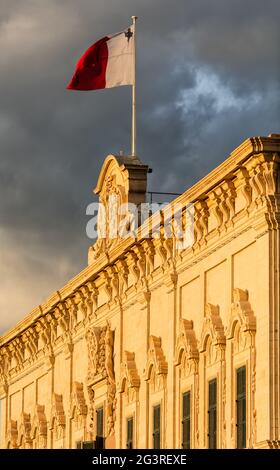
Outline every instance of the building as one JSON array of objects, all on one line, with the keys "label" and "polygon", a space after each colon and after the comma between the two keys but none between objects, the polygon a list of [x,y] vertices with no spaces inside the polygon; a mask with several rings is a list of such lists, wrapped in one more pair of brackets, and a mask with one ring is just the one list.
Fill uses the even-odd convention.
[{"label": "building", "polygon": [[[139,206],[145,199],[148,167],[133,157],[108,156],[103,164],[96,190],[105,209],[98,214],[99,238],[89,252],[89,266],[0,338],[1,447],[6,448],[74,448],[80,447],[115,448],[237,448],[274,448],[280,446],[279,425],[279,330],[279,239],[280,193],[279,188],[280,134],[247,139],[217,168],[167,206],[169,225],[162,221],[162,212],[150,216],[138,229],[137,238],[116,236],[111,238],[103,228],[111,210],[128,202]],[[187,210],[191,201],[193,210],[194,243],[183,245],[189,218]],[[129,209],[120,215],[117,223],[128,230],[133,223]],[[183,206],[182,231],[176,231],[175,213],[179,205]],[[152,229],[158,236],[149,236]]]}]

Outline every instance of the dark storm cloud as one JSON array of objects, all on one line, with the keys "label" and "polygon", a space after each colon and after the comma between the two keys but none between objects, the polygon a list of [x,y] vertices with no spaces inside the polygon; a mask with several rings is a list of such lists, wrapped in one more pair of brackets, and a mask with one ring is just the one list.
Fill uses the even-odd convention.
[{"label": "dark storm cloud", "polygon": [[92,199],[91,190],[94,186],[104,157],[120,150],[129,151],[130,131],[130,88],[126,87],[90,93],[69,92],[65,88],[72,75],[76,61],[87,46],[100,37],[125,28],[129,24],[131,14],[138,14],[138,114],[139,156],[155,170],[148,182],[151,190],[182,191],[220,162],[246,137],[279,131],[279,31],[278,22],[280,7],[279,0],[174,0],[106,0],[0,0],[0,260],[1,285],[0,290],[0,331],[10,326],[85,265],[89,242],[85,234],[86,221],[85,208]]}]

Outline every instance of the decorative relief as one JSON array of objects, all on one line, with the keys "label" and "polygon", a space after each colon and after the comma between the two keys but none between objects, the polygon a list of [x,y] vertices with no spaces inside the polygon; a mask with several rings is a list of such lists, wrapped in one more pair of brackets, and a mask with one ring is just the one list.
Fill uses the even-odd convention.
[{"label": "decorative relief", "polygon": [[[91,328],[87,330],[86,337],[88,348],[88,394],[89,392],[91,403],[94,399],[94,384],[102,379],[106,379],[107,389],[106,413],[107,419],[107,435],[113,435],[115,431],[114,427],[116,417],[115,413],[116,405],[116,388],[114,366],[114,333],[110,328],[108,321],[106,327]],[[93,402],[90,406],[93,407]]]},{"label": "decorative relief", "polygon": [[25,331],[22,337],[25,346],[29,353],[29,360],[30,362],[36,360],[37,356],[38,348],[38,335],[34,327],[31,327]]},{"label": "decorative relief", "polygon": [[53,347],[51,339],[51,328],[49,323],[46,318],[47,317],[41,317],[39,321],[36,324],[36,331],[38,334],[43,344],[43,348],[45,353],[48,354],[53,355]]},{"label": "decorative relief", "polygon": [[10,369],[11,357],[9,350],[7,347],[3,347],[0,351],[0,385],[5,389],[7,386],[8,374]]},{"label": "decorative relief", "polygon": [[52,404],[50,422],[50,428],[53,432],[53,434],[54,440],[58,440],[63,439],[64,435],[64,432],[66,424],[66,420],[63,405],[63,396],[58,394],[54,393],[52,399]]},{"label": "decorative relief", "polygon": [[195,205],[194,220],[194,233],[195,243],[203,244],[206,241],[205,238],[208,233],[208,227],[209,211],[207,203],[203,200],[199,200]]},{"label": "decorative relief", "polygon": [[209,200],[209,211],[213,213],[216,219],[216,229],[220,229],[223,223],[223,213],[221,209],[221,199],[220,197],[222,193],[221,194],[221,189],[217,188],[217,189],[212,191],[208,194]]},{"label": "decorative relief", "polygon": [[6,438],[7,446],[7,448],[18,448],[18,436],[17,421],[15,420],[10,419],[8,422]]},{"label": "decorative relief", "polygon": [[45,407],[42,405],[37,404],[35,407],[35,410],[31,425],[31,438],[33,441],[33,448],[46,448],[47,446],[47,422],[45,414]]},{"label": "decorative relief", "polygon": [[116,263],[118,279],[119,279],[119,295],[121,296],[125,294],[128,288],[128,284],[129,270],[126,259],[121,259],[116,262]]},{"label": "decorative relief", "polygon": [[88,317],[91,312],[91,308],[90,301],[88,297],[89,292],[86,286],[85,286],[79,290],[75,293],[75,302],[77,306],[77,314],[78,312],[77,318],[81,317],[80,321],[82,321],[84,325],[85,325],[88,319]]},{"label": "decorative relief", "polygon": [[116,246],[120,237],[126,236],[134,227],[136,215],[129,209],[129,202],[138,205],[145,202],[145,195],[146,191],[148,167],[141,162],[137,157],[131,157],[117,156],[109,155],[105,161],[102,168],[95,191],[99,196],[99,207],[97,223],[98,237],[97,241],[89,250],[89,263],[95,262],[102,254],[108,256],[108,252]]},{"label": "decorative relief", "polygon": [[74,430],[76,431],[84,428],[85,424],[86,418],[88,411],[84,394],[83,384],[78,382],[73,382],[73,388],[70,401],[70,417],[74,422]]},{"label": "decorative relief", "polygon": [[89,281],[86,285],[86,286],[88,289],[89,293],[89,297],[88,301],[90,306],[91,306],[91,313],[89,313],[89,319],[91,319],[92,315],[95,315],[96,317],[96,310],[98,307],[98,294],[99,292],[95,282],[93,281]]},{"label": "decorative relief", "polygon": [[153,241],[149,239],[146,239],[144,245],[145,252],[146,254],[147,274],[148,275],[152,274],[152,273],[154,270],[154,264],[155,250]]},{"label": "decorative relief", "polygon": [[266,189],[267,195],[271,195],[273,196],[276,194],[274,193],[279,194],[280,190],[279,183],[280,185],[279,176],[279,168],[280,158],[279,154],[275,153],[271,155],[273,156],[268,156],[266,157],[266,161],[264,164],[264,176],[266,184]]},{"label": "decorative relief", "polygon": [[87,343],[88,353],[88,374],[87,379],[89,383],[94,383],[95,379],[97,375],[101,375],[102,377],[106,377],[105,358],[105,341],[106,327],[92,327],[87,330],[85,335]]},{"label": "decorative relief", "polygon": [[181,319],[180,324],[180,331],[176,341],[175,358],[175,365],[183,365],[183,369],[186,375],[193,373],[197,373],[198,369],[199,354],[197,346],[197,342],[195,334],[193,327],[193,322],[185,319]]},{"label": "decorative relief", "polygon": [[9,343],[8,348],[10,354],[11,360],[11,367],[16,369],[16,371],[18,371],[22,369],[24,363],[25,357],[25,347],[21,336],[17,337]]},{"label": "decorative relief", "polygon": [[70,331],[70,315],[65,302],[60,302],[54,311],[54,315],[62,331],[62,334],[65,340],[69,342],[71,340]]},{"label": "decorative relief", "polygon": [[237,324],[239,324],[242,331],[247,333],[248,331],[255,332],[256,330],[256,319],[252,310],[249,300],[248,291],[243,290],[236,287],[233,291],[233,302],[231,308],[231,314],[229,324],[227,330],[227,338],[229,339],[233,338],[234,334],[234,330]]},{"label": "decorative relief", "polygon": [[31,448],[32,446],[31,431],[31,418],[30,414],[24,412],[21,414],[21,418],[19,432],[19,440],[18,438],[19,443],[19,447],[26,448]]},{"label": "decorative relief", "polygon": [[234,185],[232,181],[231,180],[227,180],[221,185],[222,195],[222,199],[221,208],[223,215],[223,225],[227,227],[233,224],[232,220],[235,214],[235,207],[236,193]]},{"label": "decorative relief", "polygon": [[234,184],[236,191],[236,192],[240,191],[242,196],[243,196],[245,203],[245,204],[243,208],[247,211],[250,206],[252,201],[252,188],[250,184],[250,179],[249,174],[246,168],[244,167],[240,167],[237,172],[236,175],[236,179],[234,180]]},{"label": "decorative relief", "polygon": [[77,323],[78,315],[78,307],[76,302],[75,301],[75,294],[74,296],[68,297],[65,302],[69,315],[70,319],[70,330],[73,330],[75,327]]},{"label": "decorative relief", "polygon": [[165,380],[168,370],[168,365],[163,352],[161,345],[161,338],[151,335],[149,339],[149,347],[147,363],[146,368],[144,372],[144,376],[145,380],[149,382],[153,391],[159,390],[164,387]]},{"label": "decorative relief", "polygon": [[140,379],[137,370],[135,362],[135,354],[131,352],[124,351],[124,359],[121,365],[120,379],[119,388],[120,393],[125,393],[126,397],[128,403],[134,402],[136,400],[137,392],[140,386]]},{"label": "decorative relief", "polygon": [[216,347],[224,348],[226,343],[226,337],[225,339],[224,329],[221,318],[219,312],[219,306],[215,306],[209,303],[207,303],[205,307],[205,316],[202,331],[200,344],[201,344],[200,352],[206,351],[208,337],[211,339],[211,344]]},{"label": "decorative relief", "polygon": [[119,278],[117,269],[113,266],[110,266],[108,269],[107,274],[108,272],[108,277],[110,280],[111,291],[110,294],[110,299],[116,300],[119,296]]},{"label": "decorative relief", "polygon": [[114,366],[114,332],[110,328],[109,324],[107,323],[106,331],[105,336],[105,367],[107,375],[108,382],[107,391],[107,401],[106,408],[107,422],[107,435],[110,436],[115,433],[116,407],[116,388]]}]

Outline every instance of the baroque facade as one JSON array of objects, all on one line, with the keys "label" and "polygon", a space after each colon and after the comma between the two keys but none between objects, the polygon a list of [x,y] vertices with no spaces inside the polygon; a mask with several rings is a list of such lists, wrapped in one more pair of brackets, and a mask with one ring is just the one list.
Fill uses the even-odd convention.
[{"label": "baroque facade", "polygon": [[[133,157],[108,156],[103,165],[96,189],[104,208],[98,215],[98,240],[89,250],[89,264],[84,270],[0,338],[1,448],[82,448],[86,447],[127,448],[209,448],[274,448],[280,445],[279,426],[280,418],[279,379],[279,296],[280,134],[247,139],[217,168],[167,206],[170,214],[168,237],[160,215],[153,214],[139,227],[136,238],[108,235],[108,214],[114,205],[133,203],[139,206],[145,199],[148,167]],[[194,242],[187,246],[180,244],[182,236],[175,231],[173,208],[181,203],[185,208],[191,202],[193,206]],[[131,213],[119,214],[118,226],[128,227],[134,222]],[[183,226],[187,225],[187,209],[183,214]],[[156,227],[157,237],[146,236]]]}]

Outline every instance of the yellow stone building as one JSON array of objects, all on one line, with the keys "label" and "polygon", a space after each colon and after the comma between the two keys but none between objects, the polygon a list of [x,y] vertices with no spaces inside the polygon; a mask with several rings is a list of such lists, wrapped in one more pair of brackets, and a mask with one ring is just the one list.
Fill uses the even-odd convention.
[{"label": "yellow stone building", "polygon": [[[84,270],[0,338],[1,448],[75,448],[79,447],[116,448],[237,448],[279,448],[279,391],[279,298],[280,134],[267,136],[247,139],[217,168],[167,206],[166,210],[150,215],[138,229],[136,237],[108,237],[108,228],[102,229],[110,211],[108,202],[111,197],[115,205],[132,203],[138,206],[145,201],[148,168],[136,158],[109,155],[103,164],[96,189],[104,208],[98,215],[99,238],[89,251],[89,264]],[[183,244],[189,219],[188,208],[191,202],[193,209],[193,243]],[[133,222],[129,209],[118,215],[118,224],[128,230]],[[184,208],[182,232],[176,231],[175,212],[180,204]],[[162,212],[169,213],[168,227],[162,219]]]}]

